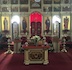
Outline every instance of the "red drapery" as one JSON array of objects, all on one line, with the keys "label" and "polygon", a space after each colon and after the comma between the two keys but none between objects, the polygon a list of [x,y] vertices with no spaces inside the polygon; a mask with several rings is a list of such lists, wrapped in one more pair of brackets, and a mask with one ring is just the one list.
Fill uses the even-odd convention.
[{"label": "red drapery", "polygon": [[42,14],[38,12],[33,12],[32,14],[31,12],[30,18],[30,22],[41,22],[42,24]]}]

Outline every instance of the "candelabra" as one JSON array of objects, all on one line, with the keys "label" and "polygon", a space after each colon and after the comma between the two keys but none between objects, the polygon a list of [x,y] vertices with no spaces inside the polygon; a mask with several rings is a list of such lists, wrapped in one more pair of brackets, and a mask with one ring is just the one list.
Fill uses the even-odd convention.
[{"label": "candelabra", "polygon": [[7,54],[8,53],[13,54],[13,51],[10,49],[11,45],[11,39],[9,37],[8,42],[8,50],[4,53]]},{"label": "candelabra", "polygon": [[67,52],[66,47],[65,49],[66,43],[66,39],[64,37],[63,42],[63,49],[60,51],[65,52]]}]

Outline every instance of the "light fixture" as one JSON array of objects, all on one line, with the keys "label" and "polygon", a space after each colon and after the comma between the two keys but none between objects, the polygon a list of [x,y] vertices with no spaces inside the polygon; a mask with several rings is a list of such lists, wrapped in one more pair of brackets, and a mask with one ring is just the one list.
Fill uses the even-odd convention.
[{"label": "light fixture", "polygon": [[59,15],[54,15],[52,19],[52,23],[53,23],[55,28],[53,29],[56,29],[56,25],[58,24],[58,31],[59,29],[58,33],[59,31],[58,35],[60,39],[60,26],[61,20]]},{"label": "light fixture", "polygon": [[35,0],[35,2],[40,2],[40,0]]},{"label": "light fixture", "polygon": [[56,22],[61,23],[61,20],[59,15],[54,15],[52,19],[52,23],[58,23]]},{"label": "light fixture", "polygon": [[15,22],[19,24],[20,22],[20,17],[18,15],[14,15],[11,20],[11,23],[14,23]]}]

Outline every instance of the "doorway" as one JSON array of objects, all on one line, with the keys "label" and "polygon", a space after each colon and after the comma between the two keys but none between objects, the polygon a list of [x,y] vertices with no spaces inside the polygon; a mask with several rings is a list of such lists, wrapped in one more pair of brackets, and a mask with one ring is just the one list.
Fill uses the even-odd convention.
[{"label": "doorway", "polygon": [[17,22],[13,22],[12,25],[12,39],[14,39],[18,38],[19,32],[19,26]]},{"label": "doorway", "polygon": [[36,11],[36,12],[31,13],[30,16],[30,22],[31,30],[30,28],[31,32],[31,36],[36,35],[41,36],[42,28],[42,14]]}]

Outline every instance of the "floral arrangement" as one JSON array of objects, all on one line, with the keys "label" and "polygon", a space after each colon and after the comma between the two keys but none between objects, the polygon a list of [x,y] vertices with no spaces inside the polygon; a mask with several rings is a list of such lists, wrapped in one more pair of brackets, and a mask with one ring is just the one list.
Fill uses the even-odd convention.
[{"label": "floral arrangement", "polygon": [[30,38],[35,40],[36,38],[38,42],[40,40],[40,36],[36,35],[34,36],[33,36]]},{"label": "floral arrangement", "polygon": [[10,35],[6,35],[7,38],[11,38],[11,36]]},{"label": "floral arrangement", "polygon": [[36,35],[34,36],[33,37],[32,35],[31,40],[33,40],[33,41],[37,46],[37,42],[40,40],[40,36]]}]

